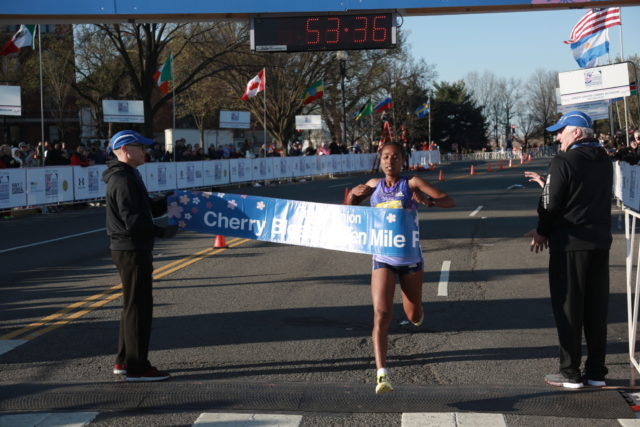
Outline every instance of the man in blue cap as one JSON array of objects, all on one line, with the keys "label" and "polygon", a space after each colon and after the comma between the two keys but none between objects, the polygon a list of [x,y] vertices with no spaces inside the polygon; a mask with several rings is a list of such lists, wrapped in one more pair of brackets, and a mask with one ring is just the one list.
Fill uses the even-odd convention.
[{"label": "man in blue cap", "polygon": [[[586,386],[606,386],[605,377],[608,371],[605,365],[607,333],[607,319],[609,288],[609,251],[612,240],[611,230],[612,162],[604,149],[595,138],[591,118],[579,110],[564,114],[557,123],[547,128],[548,132],[557,132],[557,139],[560,143],[559,152],[551,161],[546,178],[531,172],[524,173],[531,180],[544,185],[538,208],[538,226],[525,235],[531,239],[531,250],[537,253],[546,247],[550,249],[549,276],[551,301],[560,344],[560,364],[559,373],[545,376],[545,381],[550,385],[572,389],[577,389]],[[587,346],[587,357],[583,372],[580,371],[582,336],[583,328]]]},{"label": "man in blue cap", "polygon": [[168,379],[170,375],[157,369],[150,364],[148,356],[152,319],[153,304],[152,293],[152,251],[155,237],[172,237],[176,234],[177,226],[160,227],[154,224],[152,216],[158,216],[166,212],[166,202],[164,198],[154,201],[150,199],[140,173],[136,168],[145,162],[146,148],[152,145],[153,141],[132,130],[124,130],[112,136],[107,150],[113,152],[116,159],[108,164],[108,168],[103,174],[103,179],[107,185],[106,194],[106,226],[109,237],[112,258],[119,272],[123,287],[123,310],[121,316],[118,351],[114,367],[114,374],[126,374],[126,381],[158,381]]}]

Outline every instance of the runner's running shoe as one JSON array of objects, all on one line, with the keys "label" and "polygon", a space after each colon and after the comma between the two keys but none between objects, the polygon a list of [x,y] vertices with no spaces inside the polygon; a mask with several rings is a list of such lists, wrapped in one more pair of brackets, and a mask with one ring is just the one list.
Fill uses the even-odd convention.
[{"label": "runner's running shoe", "polygon": [[421,317],[418,322],[410,322],[415,326],[421,326],[423,324],[424,318],[424,310],[421,316]]},{"label": "runner's running shoe", "polygon": [[377,376],[377,384],[375,392],[376,394],[380,394],[388,392],[393,391],[393,387],[389,381],[388,375],[383,374]]}]

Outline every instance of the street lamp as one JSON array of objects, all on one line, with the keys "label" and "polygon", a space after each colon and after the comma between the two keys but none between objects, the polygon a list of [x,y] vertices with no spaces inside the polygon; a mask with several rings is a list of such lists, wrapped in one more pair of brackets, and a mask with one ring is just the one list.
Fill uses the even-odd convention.
[{"label": "street lamp", "polygon": [[346,147],[347,141],[347,125],[346,114],[345,93],[345,89],[344,82],[345,84],[346,66],[346,61],[348,56],[345,51],[340,50],[336,52],[336,57],[339,62],[341,78],[341,87],[342,109],[343,117],[342,138],[342,142]]}]

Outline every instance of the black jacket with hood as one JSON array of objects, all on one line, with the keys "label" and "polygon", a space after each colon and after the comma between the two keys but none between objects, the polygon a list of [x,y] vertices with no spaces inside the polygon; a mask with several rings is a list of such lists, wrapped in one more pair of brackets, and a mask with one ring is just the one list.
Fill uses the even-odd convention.
[{"label": "black jacket with hood", "polygon": [[166,203],[164,199],[156,201],[151,200],[144,184],[136,169],[122,162],[116,160],[109,163],[103,174],[103,180],[107,184],[106,195],[106,229],[111,241],[110,248],[114,250],[152,250],[155,237],[164,237],[164,228],[157,226],[153,223],[153,215],[158,216],[166,211]]},{"label": "black jacket with hood", "polygon": [[570,146],[567,151],[558,153],[551,161],[542,195],[538,207],[539,220],[537,229],[538,233],[549,238],[550,251],[568,251],[602,249],[609,249],[612,241],[611,229],[612,171],[612,160],[594,138],[579,140]]}]

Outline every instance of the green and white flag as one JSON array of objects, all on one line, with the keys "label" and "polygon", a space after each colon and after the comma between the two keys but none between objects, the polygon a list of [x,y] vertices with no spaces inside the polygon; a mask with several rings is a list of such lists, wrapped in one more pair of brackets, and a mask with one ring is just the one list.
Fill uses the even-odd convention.
[{"label": "green and white flag", "polygon": [[35,30],[36,24],[26,25],[22,24],[17,33],[13,36],[11,40],[6,43],[0,53],[0,56],[8,55],[8,54],[17,52],[24,47],[33,46]]}]

